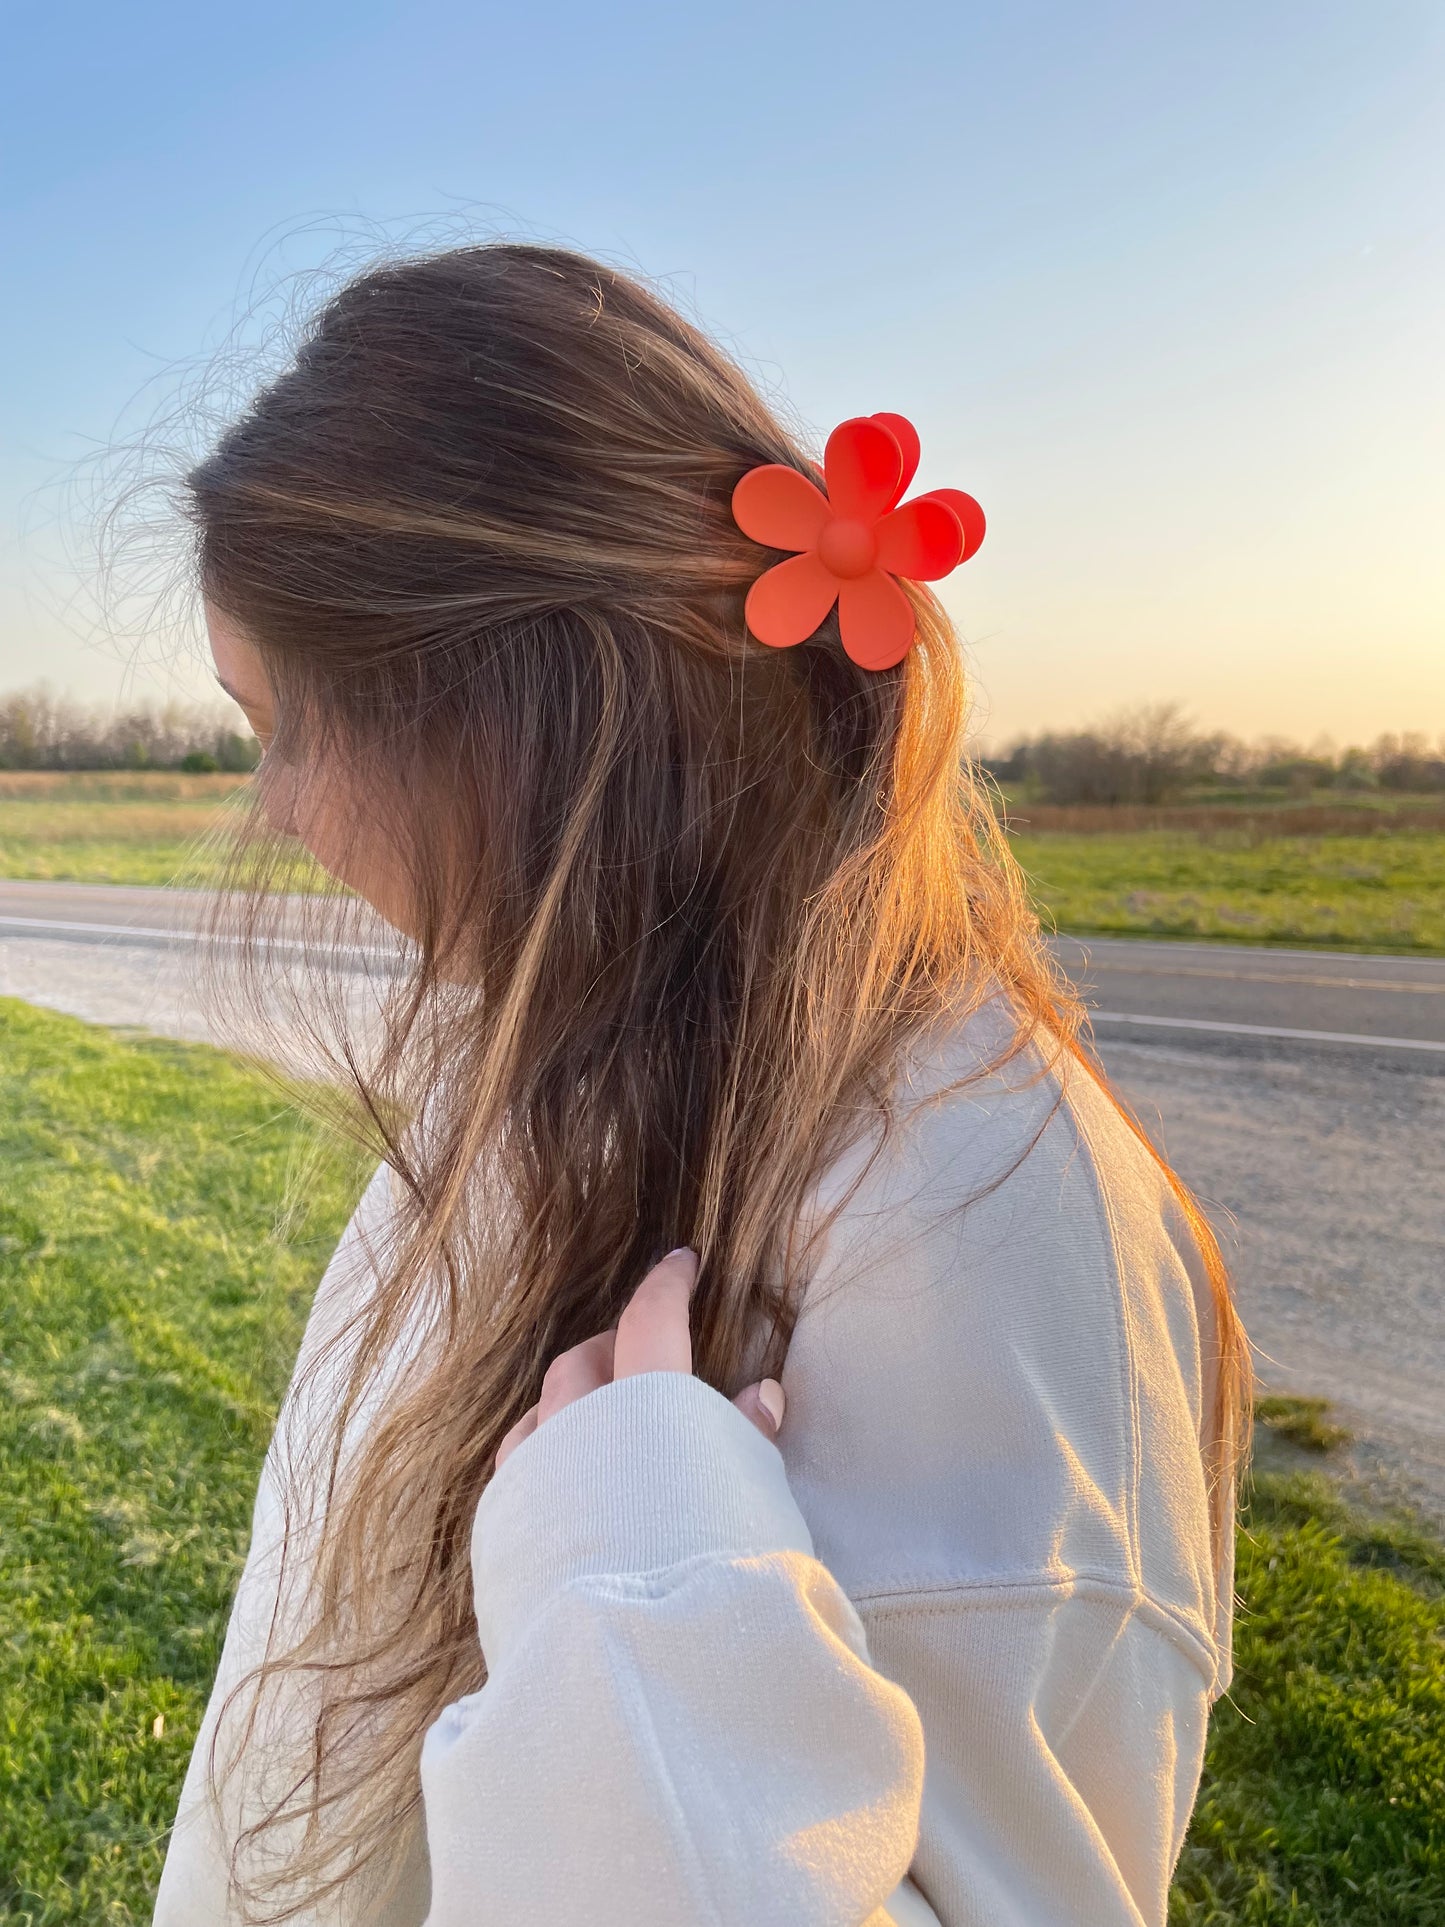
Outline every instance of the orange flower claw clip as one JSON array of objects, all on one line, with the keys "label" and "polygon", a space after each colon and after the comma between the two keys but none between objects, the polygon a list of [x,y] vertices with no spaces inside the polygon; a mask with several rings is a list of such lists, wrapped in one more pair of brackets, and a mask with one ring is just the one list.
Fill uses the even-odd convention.
[{"label": "orange flower claw clip", "polygon": [[841,637],[846,654],[861,667],[880,671],[900,662],[915,638],[914,610],[896,578],[931,581],[943,578],[978,549],[985,532],[984,512],[973,498],[960,491],[940,488],[901,504],[919,463],[920,442],[912,423],[893,413],[845,420],[829,437],[822,466],[826,492],[797,469],[781,464],[760,465],[741,477],[732,496],[733,517],[743,533],[764,546],[795,553],[764,571],[750,589],[744,610],[748,627],[757,640],[774,647],[793,647],[813,635],[837,602]]}]

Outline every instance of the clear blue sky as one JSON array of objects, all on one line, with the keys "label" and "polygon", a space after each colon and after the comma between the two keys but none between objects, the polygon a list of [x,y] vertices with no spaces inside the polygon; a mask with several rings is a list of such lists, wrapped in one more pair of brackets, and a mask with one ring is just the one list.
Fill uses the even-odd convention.
[{"label": "clear blue sky", "polygon": [[670,279],[672,287],[820,432],[850,413],[900,409],[922,429],[925,484],[971,489],[991,518],[985,549],[946,586],[975,662],[987,736],[1079,722],[1128,703],[1177,699],[1205,725],[1352,740],[1391,727],[1445,731],[1445,397],[1445,9],[1435,0],[1293,0],[1267,5],[857,4],[447,4],[94,5],[13,11],[1,90],[0,688],[39,680],[93,696],[162,686],[97,630],[83,560],[66,564],[55,519],[70,464],[175,395],[174,363],[192,364],[283,277],[381,237],[508,230],[568,241]]}]

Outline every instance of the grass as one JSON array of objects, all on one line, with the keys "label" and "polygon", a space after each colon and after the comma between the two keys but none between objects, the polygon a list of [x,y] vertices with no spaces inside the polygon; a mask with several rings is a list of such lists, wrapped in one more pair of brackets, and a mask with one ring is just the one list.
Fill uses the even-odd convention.
[{"label": "grass", "polygon": [[[125,1927],[148,1920],[168,1825],[215,1661],[246,1538],[256,1473],[312,1288],[361,1180],[350,1159],[321,1153],[311,1133],[253,1070],[210,1050],[125,1038],[0,1000],[0,1147],[7,1177],[0,1205],[0,1535],[0,1918],[21,1927]],[[1445,1918],[1445,1548],[1410,1526],[1353,1513],[1320,1476],[1260,1476],[1241,1526],[1235,1687],[1214,1718],[1203,1787],[1171,1904],[1171,1927],[1420,1927]],[[307,1179],[308,1219],[276,1232],[277,1208],[300,1161],[318,1158]],[[1313,1401],[1281,1402],[1269,1423],[1320,1439],[1328,1423]]]},{"label": "grass", "polygon": [[1445,832],[1398,831],[1385,835],[1262,838],[1226,831],[1212,834],[1151,831],[1117,834],[1017,833],[1011,843],[1042,907],[1056,928],[1069,933],[1205,939],[1369,951],[1445,953]]},{"label": "grass", "polygon": [[308,1219],[277,1232],[278,1210],[298,1161],[318,1153],[312,1134],[256,1073],[207,1049],[124,1039],[3,999],[0,1013],[0,1435],[0,1919],[30,1927],[147,1921],[164,1841],[213,1670],[248,1531],[255,1479],[313,1286],[360,1182],[348,1159],[324,1154],[307,1179]]},{"label": "grass", "polygon": [[[1134,820],[1129,812],[1054,812],[1067,827],[1018,827],[1011,840],[1047,920],[1066,933],[1193,938],[1396,952],[1445,953],[1445,827],[1382,828],[1394,815],[1413,822],[1401,799],[1330,802],[1327,835],[1298,835],[1306,804],[1240,812],[1234,829],[1229,808],[1210,805],[1207,827],[1112,828]],[[71,775],[0,773],[0,877],[82,882],[203,886],[217,875],[218,853],[196,841],[217,826],[227,799],[246,785],[245,777],[158,773]],[[1297,827],[1275,834],[1269,825],[1288,820]],[[287,887],[308,887],[304,870]],[[1358,821],[1362,834],[1337,833]],[[1050,814],[1033,805],[1032,820]]]},{"label": "grass", "polygon": [[1171,1897],[1170,1927],[1434,1927],[1445,1911],[1445,1549],[1406,1525],[1362,1517],[1343,1504],[1320,1475],[1268,1475],[1258,1479],[1240,1535],[1238,1583],[1245,1606],[1236,1628],[1236,1674],[1229,1701],[1215,1710],[1201,1791]]},{"label": "grass", "polygon": [[0,772],[0,876],[16,879],[155,885],[178,881],[201,886],[216,875],[215,858],[197,844],[221,819],[226,799],[245,787],[247,777],[138,773],[65,774]]},{"label": "grass", "polygon": [[1255,1406],[1255,1418],[1278,1436],[1312,1453],[1324,1454],[1350,1442],[1352,1435],[1349,1430],[1329,1419],[1330,1402],[1322,1398],[1286,1395],[1260,1397]]},{"label": "grass", "polygon": [[1217,788],[1163,804],[1049,804],[1005,787],[999,791],[1009,820],[1022,830],[1112,833],[1146,830],[1201,832],[1240,831],[1250,838],[1332,834],[1376,835],[1414,829],[1445,831],[1445,793],[1375,792],[1344,796],[1324,790],[1291,795],[1280,791]]}]

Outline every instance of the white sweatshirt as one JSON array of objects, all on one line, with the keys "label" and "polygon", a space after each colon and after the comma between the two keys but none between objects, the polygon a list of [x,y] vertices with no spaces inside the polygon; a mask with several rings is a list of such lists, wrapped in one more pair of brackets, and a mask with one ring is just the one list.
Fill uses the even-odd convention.
[{"label": "white sweatshirt", "polygon": [[[421,1755],[424,1826],[400,1885],[383,1898],[355,1889],[304,1920],[384,1927],[1109,1927],[1165,1921],[1168,1885],[1198,1786],[1209,1704],[1228,1683],[1232,1570],[1213,1571],[1201,1442],[1212,1390],[1210,1297],[1197,1251],[1157,1167],[1086,1075],[1039,1078],[1029,1057],[912,1115],[836,1221],[782,1370],[788,1411],[776,1446],[701,1380],[655,1372],[606,1386],[559,1412],[519,1446],[482,1496],[473,1537],[475,1604],[489,1681],[433,1724]],[[157,1927],[229,1922],[225,1865],[237,1820],[204,1800],[204,1759],[218,1701],[259,1651],[274,1602],[279,1441],[303,1450],[310,1419],[290,1400],[258,1494],[253,1542],[160,1887]],[[367,1286],[363,1235],[390,1196],[384,1171],[371,1186],[319,1290],[306,1345]],[[989,1008],[937,1051],[918,1051],[902,1073],[917,1100],[1000,1046],[1003,1020]],[[851,1181],[870,1148],[861,1145],[824,1178],[820,1203]]]}]

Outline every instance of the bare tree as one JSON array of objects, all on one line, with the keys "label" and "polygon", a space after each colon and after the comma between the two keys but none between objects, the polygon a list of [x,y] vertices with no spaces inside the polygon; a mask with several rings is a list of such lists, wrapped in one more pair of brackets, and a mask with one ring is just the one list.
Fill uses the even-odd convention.
[{"label": "bare tree", "polygon": [[1224,785],[1303,797],[1322,789],[1344,791],[1380,788],[1407,793],[1445,792],[1445,737],[1433,746],[1422,732],[1381,736],[1372,747],[1348,746],[1340,750],[1326,737],[1306,747],[1276,736],[1249,744],[1223,733],[1198,734],[1179,705],[1170,703],[1123,711],[1076,732],[1052,732],[1017,742],[1003,755],[983,759],[998,781],[1021,787],[1037,800],[1058,804],[1158,806],[1178,799],[1185,792]]},{"label": "bare tree", "polygon": [[232,713],[215,706],[178,704],[136,705],[115,712],[85,707],[42,687],[0,696],[0,769],[98,770],[128,768],[250,770],[260,758],[255,736],[237,731]]}]

